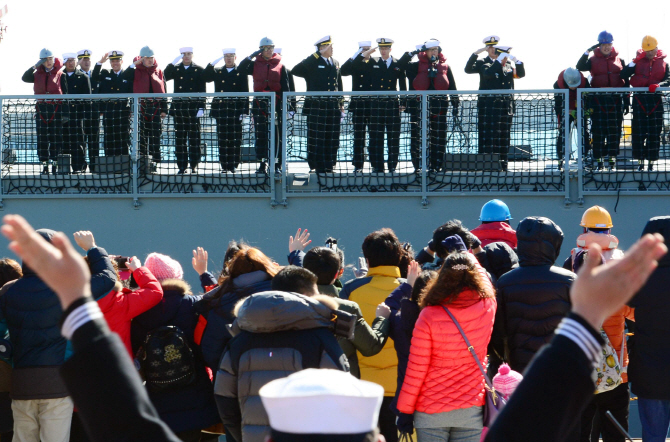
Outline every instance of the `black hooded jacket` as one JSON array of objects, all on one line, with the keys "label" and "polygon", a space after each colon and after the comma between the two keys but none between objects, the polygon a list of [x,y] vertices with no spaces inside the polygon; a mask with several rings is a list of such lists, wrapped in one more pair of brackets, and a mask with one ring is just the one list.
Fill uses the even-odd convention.
[{"label": "black hooded jacket", "polygon": [[[658,266],[643,286],[628,304],[635,309],[635,346],[630,355],[630,360],[628,368],[628,376],[633,393],[647,399],[670,400],[670,380],[667,376],[668,366],[670,366],[670,293],[668,289],[670,285],[670,252],[659,260]],[[661,216],[653,218],[647,222],[643,234],[650,233],[660,233],[665,238],[670,238],[670,216]]]},{"label": "black hooded jacket", "polygon": [[508,354],[505,358],[513,370],[520,372],[524,370],[538,350],[552,339],[555,329],[563,318],[569,313],[571,307],[569,295],[570,287],[576,276],[573,272],[552,265],[559,256],[564,234],[558,225],[545,217],[527,217],[520,222],[516,230],[518,242],[517,253],[519,260],[519,267],[502,275],[498,282],[498,306],[492,339],[493,348],[500,356],[504,355],[506,342]]}]

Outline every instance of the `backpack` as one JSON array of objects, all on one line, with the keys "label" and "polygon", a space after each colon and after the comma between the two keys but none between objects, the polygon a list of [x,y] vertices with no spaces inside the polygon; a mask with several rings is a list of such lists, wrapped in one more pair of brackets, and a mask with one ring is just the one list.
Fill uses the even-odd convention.
[{"label": "backpack", "polygon": [[595,394],[597,394],[612,390],[617,387],[622,383],[622,373],[626,371],[625,366],[623,369],[623,352],[625,340],[625,335],[622,340],[621,359],[618,359],[616,351],[613,347],[605,331],[601,328],[600,333],[605,342],[605,345],[602,350],[602,354],[599,363],[596,367],[596,389]]},{"label": "backpack", "polygon": [[147,389],[152,392],[170,391],[174,389],[192,384],[196,378],[195,357],[184,332],[176,326],[161,326],[148,333],[142,346],[138,352],[137,358],[146,383]]}]

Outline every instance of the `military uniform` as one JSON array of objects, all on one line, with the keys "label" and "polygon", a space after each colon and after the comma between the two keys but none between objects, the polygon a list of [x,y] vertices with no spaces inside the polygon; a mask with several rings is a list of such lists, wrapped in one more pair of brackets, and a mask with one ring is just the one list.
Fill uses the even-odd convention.
[{"label": "military uniform", "polygon": [[[229,97],[223,98],[216,97],[212,103],[210,114],[216,121],[219,152],[219,161],[223,170],[232,172],[239,166],[241,159],[242,127],[241,116],[249,113],[249,102],[248,97],[233,98]],[[205,82],[214,82],[215,92],[242,93],[249,92],[248,76],[239,70],[237,66],[230,68],[223,67],[215,68],[210,62],[205,69],[204,78]]]},{"label": "military uniform", "polygon": [[[93,172],[99,156],[100,146],[100,123],[101,103],[97,100],[91,100],[83,122],[84,138],[84,142],[88,149],[88,157],[89,169]],[[99,85],[97,81],[93,80],[92,75],[92,71],[87,72],[82,70],[91,80],[91,88],[92,94],[99,94]],[[90,58],[91,54],[90,50],[85,49],[77,53],[78,60],[85,58]]]},{"label": "military uniform", "polygon": [[[175,154],[179,171],[183,173],[189,164],[194,172],[201,159],[201,145],[200,122],[197,116],[199,109],[204,109],[206,105],[206,98],[173,98],[169,114],[174,117],[175,139]],[[164,71],[165,81],[174,80],[174,93],[206,93],[206,83],[204,77],[204,68],[194,63],[189,66],[180,63],[176,65],[168,64]]]},{"label": "military uniform", "polygon": [[[337,97],[307,97],[304,102],[303,113],[307,118],[308,133],[307,138],[307,158],[310,169],[314,169],[317,173],[332,172],[337,160],[337,155],[339,147],[340,124],[342,100]],[[317,51],[299,63],[291,70],[291,74],[305,79],[308,92],[319,91],[342,91],[342,82],[339,62],[331,57],[328,61]],[[321,41],[319,44],[328,44]]]},{"label": "military uniform", "polygon": [[[370,119],[371,97],[361,96],[352,96],[348,108],[348,112],[352,115],[353,133],[353,158],[352,163],[355,169],[359,170],[364,168],[366,129],[370,130]],[[352,76],[352,92],[364,92],[373,90],[370,75],[369,60],[364,60],[362,64],[353,62],[360,55],[360,50],[353,57],[347,60],[341,67],[341,76]],[[369,44],[364,46],[371,46],[371,42],[360,42]]]},{"label": "military uniform", "polygon": [[[71,162],[72,172],[76,173],[83,172],[86,167],[86,163],[84,153],[84,122],[86,118],[90,118],[91,107],[89,103],[80,99],[65,102],[68,109],[69,120],[63,124],[64,153],[71,154]],[[68,94],[91,94],[91,86],[90,79],[81,69],[77,68],[73,73],[63,72],[68,86]]]},{"label": "military uniform", "polygon": [[[100,110],[103,115],[104,145],[105,156],[128,155],[130,142],[130,120],[131,108],[129,99],[119,99],[104,100],[100,104]],[[102,65],[98,63],[93,69],[92,80],[99,85],[98,94],[129,94],[133,92],[132,84],[124,78],[122,69],[117,73],[110,69],[102,69]],[[123,54],[113,50],[110,54],[110,59],[121,58]]]}]

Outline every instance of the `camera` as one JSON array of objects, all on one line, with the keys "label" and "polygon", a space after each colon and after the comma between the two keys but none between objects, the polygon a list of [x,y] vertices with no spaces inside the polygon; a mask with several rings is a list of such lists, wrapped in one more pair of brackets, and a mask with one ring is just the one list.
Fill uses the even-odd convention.
[{"label": "camera", "polygon": [[326,240],[325,245],[325,246],[335,251],[337,251],[337,239],[330,237]]}]

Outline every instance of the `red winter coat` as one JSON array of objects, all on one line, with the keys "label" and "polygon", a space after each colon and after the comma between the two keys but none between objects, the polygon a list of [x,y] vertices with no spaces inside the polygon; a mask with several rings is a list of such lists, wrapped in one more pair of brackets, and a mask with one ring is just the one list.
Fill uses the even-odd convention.
[{"label": "red winter coat", "polygon": [[[577,106],[577,89],[570,89],[569,92],[570,110],[576,110]],[[565,71],[564,69],[559,75],[557,82],[560,89],[568,89],[570,88],[565,82],[563,75]],[[581,78],[581,82],[578,88],[583,88],[587,87],[587,80],[581,72],[579,72]]]},{"label": "red winter coat", "polygon": [[254,92],[264,92],[268,91],[281,92],[281,69],[282,71],[281,55],[275,53],[270,60],[265,60],[262,56],[256,57],[253,70]]},{"label": "red winter coat", "polygon": [[53,67],[48,73],[43,64],[34,72],[34,92],[36,95],[49,94],[63,94],[61,87],[61,77],[64,73],[61,69],[63,65],[60,59],[55,58]]},{"label": "red winter coat", "polygon": [[517,245],[517,239],[515,230],[511,228],[509,224],[505,222],[490,222],[492,223],[482,224],[476,228],[471,230],[471,233],[477,237],[481,242],[482,247],[494,242],[503,242],[510,246],[511,248],[516,249]]},{"label": "red winter coat", "polygon": [[139,286],[138,290],[132,290],[124,288],[120,291],[113,291],[97,301],[111,330],[117,333],[126,347],[131,357],[134,357],[131,346],[130,332],[131,328],[131,320],[141,314],[158,304],[163,299],[163,291],[161,285],[150,271],[145,267],[140,267],[132,273]]},{"label": "red winter coat", "polygon": [[[412,85],[415,90],[428,90],[431,84],[430,79],[428,76],[428,70],[431,65],[430,58],[423,52],[418,54],[418,72],[413,81]],[[448,66],[446,62],[446,59],[441,52],[438,56],[438,61],[435,66],[437,70],[437,74],[435,78],[433,78],[433,85],[436,90],[448,90],[450,84],[447,76]]]},{"label": "red winter coat", "polygon": [[[666,57],[662,50],[658,50],[656,56],[651,60],[645,57],[635,64],[635,73],[630,80],[631,87],[647,87],[653,84],[658,84],[664,80],[666,72],[666,63],[664,60]],[[639,56],[645,52],[640,49],[637,52],[636,56]]]},{"label": "red winter coat", "polygon": [[600,52],[600,48],[596,48],[594,51],[594,56],[590,58],[591,66],[590,72],[592,77],[590,85],[595,88],[608,87],[625,87],[625,81],[619,76],[622,69],[622,63],[618,56],[618,52],[613,47],[610,54],[606,57]]},{"label": "red winter coat", "polygon": [[[398,408],[401,412],[409,414],[418,411],[431,414],[484,405],[485,397],[484,378],[456,326],[441,306],[429,306],[422,310],[414,328],[409,359],[404,382],[398,400]],[[486,365],[487,347],[491,337],[496,309],[496,298],[480,298],[479,294],[468,289],[459,295],[458,299],[447,306],[459,323],[473,346],[482,364]],[[492,288],[484,270],[478,266],[492,293]]]},{"label": "red winter coat", "polygon": [[[159,69],[156,59],[154,59],[154,65],[148,68],[141,63],[136,65],[133,86],[133,92],[145,94],[148,93],[153,93],[162,94],[166,92],[163,71]],[[133,63],[142,57],[138,56],[133,59]]]}]

